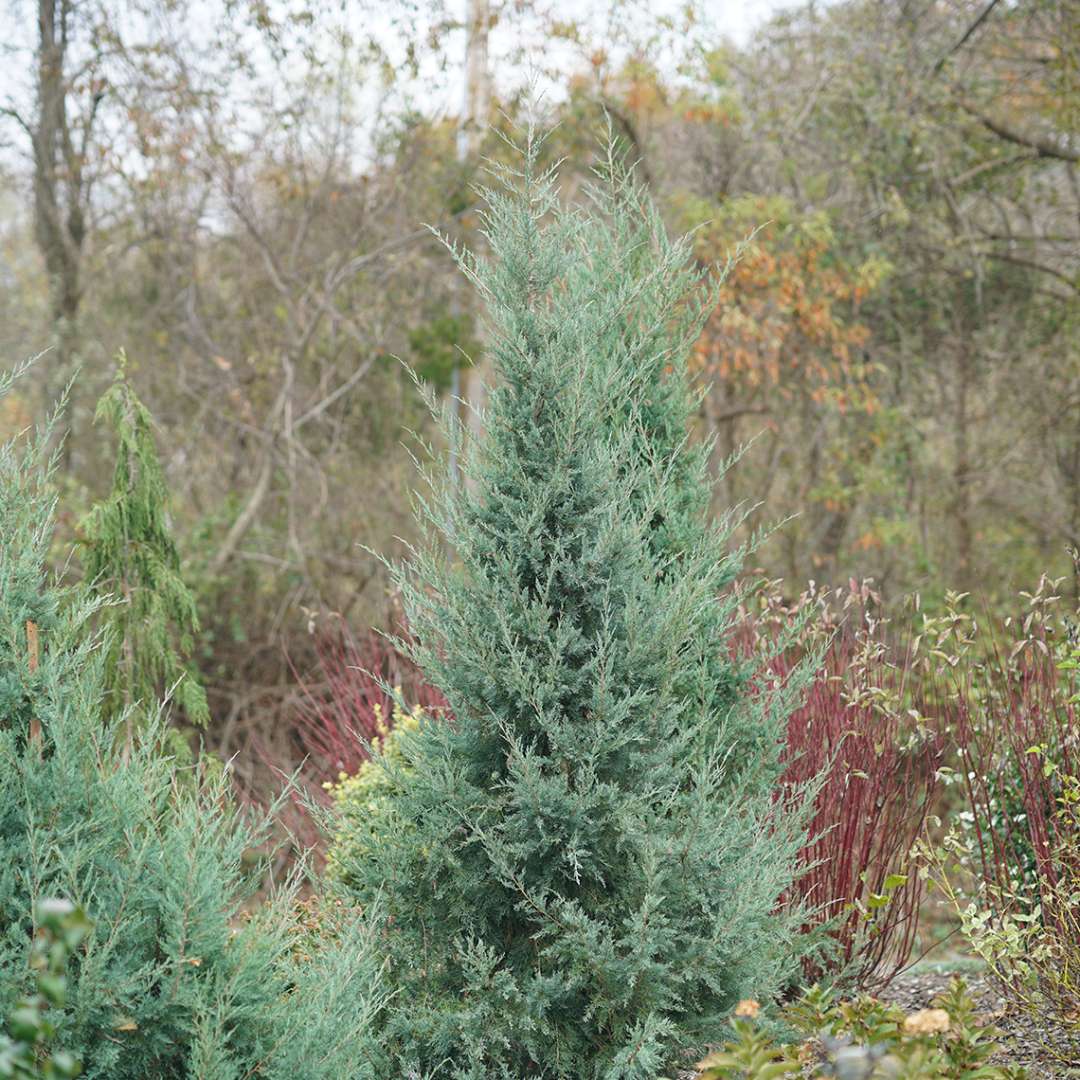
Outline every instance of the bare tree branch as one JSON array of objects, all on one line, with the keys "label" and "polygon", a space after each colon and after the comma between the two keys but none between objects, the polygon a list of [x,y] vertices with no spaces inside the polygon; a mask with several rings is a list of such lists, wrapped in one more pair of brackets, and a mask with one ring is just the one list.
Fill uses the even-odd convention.
[{"label": "bare tree branch", "polygon": [[949,59],[961,50],[987,19],[1001,0],[989,0],[988,4],[967,29],[960,39],[938,60],[933,70],[935,76],[939,73]]},{"label": "bare tree branch", "polygon": [[1080,153],[1068,149],[1051,140],[1017,131],[1003,122],[987,115],[970,103],[960,99],[959,104],[967,113],[979,121],[986,128],[1006,141],[1036,151],[1039,157],[1056,159],[1072,163],[1080,162]]},{"label": "bare tree branch", "polygon": [[[215,575],[221,572],[234,555],[239,545],[254,522],[260,508],[268,492],[274,465],[273,435],[268,433],[265,437],[267,445],[256,482],[243,509],[233,523],[210,565],[210,572]],[[287,388],[283,386],[271,411],[270,420],[272,424],[284,408]]]}]

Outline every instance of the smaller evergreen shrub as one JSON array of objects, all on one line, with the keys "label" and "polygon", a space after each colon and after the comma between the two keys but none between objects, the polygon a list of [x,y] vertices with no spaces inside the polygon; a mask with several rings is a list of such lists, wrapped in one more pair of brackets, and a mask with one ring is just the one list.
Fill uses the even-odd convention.
[{"label": "smaller evergreen shrub", "polygon": [[111,492],[93,507],[82,524],[84,573],[90,594],[105,601],[96,608],[104,642],[105,711],[109,717],[124,715],[131,721],[157,708],[158,702],[168,697],[190,723],[203,727],[210,721],[206,695],[190,657],[200,628],[194,597],[182,578],[179,555],[168,520],[168,493],[152,430],[152,417],[136,395],[126,373],[126,358],[121,351],[114,383],[98,402],[96,418],[109,425],[118,443]]},{"label": "smaller evergreen shrub", "polygon": [[[128,716],[106,708],[107,659],[92,623],[102,601],[51,583],[45,571],[54,504],[50,467],[42,456],[49,428],[25,445],[13,441],[0,446],[0,852],[0,1015],[7,1015],[31,988],[30,957],[36,930],[32,915],[47,897],[63,896],[83,909],[94,924],[70,961],[64,1006],[49,1010],[58,1045],[81,1060],[87,1080],[236,1080],[241,1077],[269,1080],[386,1080],[369,1036],[381,1003],[375,923],[360,922],[346,908],[332,910],[319,948],[306,931],[299,950],[294,901],[298,878],[257,906],[258,875],[247,867],[247,854],[265,835],[264,823],[250,821],[233,806],[226,776],[219,771],[198,782],[180,775],[173,756],[164,752],[167,734],[158,711],[146,710],[139,739],[124,740]],[[0,394],[11,381],[0,376]]]},{"label": "smaller evergreen shrub", "polygon": [[397,688],[390,723],[384,718],[381,702],[373,705],[375,731],[368,746],[377,757],[363,760],[353,775],[342,772],[336,782],[328,781],[323,784],[333,799],[330,845],[327,854],[327,873],[348,888],[355,887],[354,869],[367,859],[382,837],[400,826],[394,819],[394,798],[401,786],[409,782],[410,770],[403,747],[403,739],[418,730],[425,715],[420,705],[408,711],[400,704],[400,688]]}]

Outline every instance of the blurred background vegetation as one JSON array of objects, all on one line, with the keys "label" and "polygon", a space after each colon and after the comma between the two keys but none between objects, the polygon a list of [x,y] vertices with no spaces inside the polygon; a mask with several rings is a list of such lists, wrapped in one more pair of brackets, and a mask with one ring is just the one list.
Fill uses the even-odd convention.
[{"label": "blurred background vegetation", "polygon": [[79,370],[71,395],[57,568],[76,575],[84,512],[108,494],[117,449],[93,413],[125,348],[127,378],[153,416],[183,578],[195,594],[201,626],[193,658],[208,692],[208,745],[250,770],[281,759],[303,693],[296,672],[318,671],[318,629],[339,618],[358,632],[396,624],[396,603],[375,552],[400,555],[412,534],[410,451],[431,432],[409,366],[447,400],[483,401],[484,333],[461,277],[428,226],[475,245],[483,225],[475,210],[485,160],[509,155],[500,135],[530,112],[553,131],[546,153],[564,159],[565,198],[575,200],[610,123],[676,231],[695,228],[698,258],[719,265],[746,241],[695,353],[702,389],[697,433],[714,442],[717,464],[753,439],[753,446],[719,486],[717,510],[749,502],[748,530],[791,517],[759,553],[760,568],[793,599],[814,583],[872,580],[885,602],[918,591],[925,611],[941,606],[949,590],[970,591],[1003,612],[1046,571],[1080,599],[1071,553],[1080,534],[1080,0],[839,0],[806,4],[742,3],[734,23],[706,0],[669,5],[622,0],[342,0],[2,0],[0,50],[0,353],[9,363],[49,349],[0,418],[3,437],[34,421]]}]

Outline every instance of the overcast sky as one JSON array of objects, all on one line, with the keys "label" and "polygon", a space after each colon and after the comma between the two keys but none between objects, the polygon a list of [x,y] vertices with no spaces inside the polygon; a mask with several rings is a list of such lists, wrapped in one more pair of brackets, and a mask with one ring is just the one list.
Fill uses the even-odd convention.
[{"label": "overcast sky", "polygon": [[[618,46],[612,47],[606,28],[615,4],[621,4],[622,21],[631,25],[639,12],[643,26],[661,16],[677,17],[687,6],[686,0],[540,0],[541,17],[533,20],[520,14],[502,20],[495,28],[490,45],[490,61],[498,91],[511,92],[540,72],[556,73],[554,84],[538,79],[538,88],[545,94],[562,95],[568,77],[581,71],[584,59],[582,50],[550,37],[543,28],[559,18],[583,24],[589,49],[611,47],[613,67],[618,67]],[[801,0],[703,0],[695,5],[700,21],[695,38],[717,44],[726,39],[739,46],[747,44],[756,29],[781,9],[795,6]],[[465,34],[462,29],[445,42],[440,55],[440,67],[422,70],[420,80],[406,82],[400,89],[410,102],[433,114],[457,114],[463,98]],[[390,19],[370,18],[371,8],[356,6],[354,30],[374,31],[392,58],[403,53],[407,33],[422,40],[426,29],[421,15],[405,34]],[[649,57],[661,71],[671,72],[675,65],[676,40],[672,39],[666,52]],[[468,0],[444,0],[445,9],[463,22]]]},{"label": "overcast sky", "polygon": [[[583,54],[546,37],[536,22],[530,32],[528,19],[517,16],[505,19],[492,38],[491,57],[497,86],[504,91],[529,78],[530,56],[536,56],[535,68],[558,74],[554,86],[540,90],[558,95],[566,77],[581,69]],[[33,0],[0,0],[0,105],[12,102],[26,109],[32,96],[33,78],[32,55],[36,25]],[[460,110],[463,94],[464,31],[443,42],[439,67],[422,71],[420,80],[403,83],[395,97],[431,114],[454,115]],[[798,0],[704,0],[696,6],[708,24],[707,41],[726,39],[744,46],[756,29],[782,8],[793,6]],[[426,31],[425,2],[417,0],[418,17],[396,27],[387,12],[396,9],[380,0],[342,0],[339,11],[350,25],[356,41],[373,32],[386,44],[392,58],[409,38],[423,40]],[[606,47],[605,25],[613,0],[549,0],[538,5],[557,18],[565,11],[565,19],[586,23],[591,46]],[[649,21],[657,15],[677,15],[686,7],[685,0],[617,0],[632,24],[636,12],[646,12]],[[220,0],[187,0],[175,13],[191,27],[221,17]],[[9,123],[0,122],[0,163],[12,162],[22,141]],[[444,11],[464,17],[467,0],[444,0]],[[661,70],[674,66],[673,56],[651,56]]]}]

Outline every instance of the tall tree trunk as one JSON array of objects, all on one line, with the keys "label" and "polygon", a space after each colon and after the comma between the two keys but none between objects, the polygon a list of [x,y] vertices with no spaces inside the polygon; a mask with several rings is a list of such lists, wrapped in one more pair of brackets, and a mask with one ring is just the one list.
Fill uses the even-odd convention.
[{"label": "tall tree trunk", "polygon": [[491,22],[490,0],[467,0],[466,27],[467,37],[466,44],[464,102],[458,135],[458,160],[466,161],[477,153],[482,142],[490,107],[491,83],[488,50]]},{"label": "tall tree trunk", "polygon": [[[464,101],[457,146],[459,160],[463,163],[473,160],[479,153],[490,111],[491,87],[488,46],[492,18],[490,0],[468,0],[466,19],[467,40],[466,44]],[[481,351],[473,366],[465,371],[459,381],[459,373],[455,369],[454,388],[471,407],[467,409],[464,419],[474,437],[479,434],[481,423],[478,413],[485,403],[485,381],[491,368]],[[451,467],[456,472],[456,463],[452,462]],[[473,243],[474,251],[479,241]]]},{"label": "tall tree trunk", "polygon": [[953,427],[953,486],[952,515],[956,532],[955,565],[958,589],[968,590],[971,586],[973,543],[971,484],[972,479],[970,398],[973,373],[971,350],[973,345],[962,326],[958,338]]},{"label": "tall tree trunk", "polygon": [[[65,65],[71,28],[72,0],[38,0],[37,109],[32,136],[34,171],[34,209],[35,235],[48,275],[54,353],[47,363],[48,377],[45,381],[46,406],[50,406],[69,382],[77,364],[79,349],[79,312],[82,295],[81,264],[85,240],[88,187],[85,174],[85,159],[88,138],[101,94],[96,89],[80,132],[73,131],[68,108],[69,87],[66,80]],[[69,415],[74,415],[74,402],[69,402]]]}]

